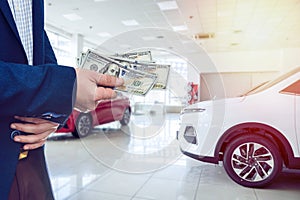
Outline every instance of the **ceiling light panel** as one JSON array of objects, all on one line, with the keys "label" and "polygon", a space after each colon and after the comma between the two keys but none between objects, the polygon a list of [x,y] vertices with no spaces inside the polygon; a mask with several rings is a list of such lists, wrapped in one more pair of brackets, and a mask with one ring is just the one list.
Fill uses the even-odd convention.
[{"label": "ceiling light panel", "polygon": [[171,28],[175,31],[179,32],[180,31],[184,31],[188,30],[187,26],[185,25],[181,25],[177,26],[174,26]]},{"label": "ceiling light panel", "polygon": [[82,19],[82,17],[75,13],[71,13],[69,14],[65,14],[62,16],[71,21],[77,21]]},{"label": "ceiling light panel", "polygon": [[135,20],[133,19],[130,20],[125,20],[121,21],[123,25],[124,24],[126,26],[136,26],[140,24]]},{"label": "ceiling light panel", "polygon": [[160,10],[165,11],[165,10],[169,10],[178,9],[178,6],[176,1],[164,1],[162,2],[158,2],[157,5],[159,6]]},{"label": "ceiling light panel", "polygon": [[103,37],[111,37],[112,35],[110,33],[106,32],[101,32],[97,33],[98,36]]}]

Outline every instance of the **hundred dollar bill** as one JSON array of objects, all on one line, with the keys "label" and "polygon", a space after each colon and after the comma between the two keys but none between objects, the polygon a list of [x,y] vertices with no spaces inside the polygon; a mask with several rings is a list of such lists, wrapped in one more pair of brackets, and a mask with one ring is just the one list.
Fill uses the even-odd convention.
[{"label": "hundred dollar bill", "polygon": [[99,73],[106,74],[124,79],[124,85],[119,87],[115,87],[115,91],[116,90],[124,92],[128,92],[137,95],[146,95],[152,88],[156,82],[157,76],[153,74],[127,68],[123,65],[117,61],[110,58],[108,56],[102,55],[91,50],[88,50],[82,63],[81,68],[95,71]]},{"label": "hundred dollar bill", "polygon": [[117,54],[114,56],[119,57],[135,60],[138,61],[152,62],[152,56],[151,51],[141,51],[137,52],[132,52],[121,54]]},{"label": "hundred dollar bill", "polygon": [[149,73],[157,75],[157,80],[154,86],[153,85],[153,89],[166,89],[167,84],[169,75],[170,67],[170,65],[159,64],[153,63],[143,62],[130,59],[128,59],[121,57],[114,56],[110,56],[110,58],[115,60],[121,63],[126,68],[132,69]]}]

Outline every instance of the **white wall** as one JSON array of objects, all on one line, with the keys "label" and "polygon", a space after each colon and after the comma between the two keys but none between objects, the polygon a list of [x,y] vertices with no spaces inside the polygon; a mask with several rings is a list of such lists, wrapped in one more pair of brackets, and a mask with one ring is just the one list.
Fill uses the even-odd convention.
[{"label": "white wall", "polygon": [[289,70],[298,66],[300,66],[300,48],[292,48],[290,49],[269,50],[259,51],[253,51],[233,52],[215,53],[209,54],[212,60],[215,64],[217,69],[221,72],[241,72],[274,71],[278,71],[283,72]]},{"label": "white wall", "polygon": [[212,71],[210,72],[204,72],[199,75],[201,76],[200,83],[200,97],[201,101],[210,99],[215,97],[219,98],[226,97],[232,97],[240,95],[261,83],[272,79],[280,74],[290,70],[293,68],[300,66],[300,48],[292,48],[288,49],[273,50],[257,51],[230,52],[218,53],[209,54],[209,55],[217,70],[217,72]]}]

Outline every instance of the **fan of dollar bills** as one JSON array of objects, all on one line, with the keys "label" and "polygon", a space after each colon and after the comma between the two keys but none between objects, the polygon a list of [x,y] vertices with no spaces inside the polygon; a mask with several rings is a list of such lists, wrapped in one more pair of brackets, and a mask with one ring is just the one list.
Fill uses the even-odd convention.
[{"label": "fan of dollar bills", "polygon": [[81,54],[81,56],[77,59],[77,63],[78,67],[85,69],[92,70],[103,74],[107,74],[124,79],[124,85],[114,89],[124,92],[128,92],[135,95],[140,95],[144,96],[152,89],[166,89],[170,69],[170,65],[157,64],[152,61],[151,51],[147,51],[130,53],[126,54],[106,55],[101,54],[93,50],[90,49],[86,52]]}]

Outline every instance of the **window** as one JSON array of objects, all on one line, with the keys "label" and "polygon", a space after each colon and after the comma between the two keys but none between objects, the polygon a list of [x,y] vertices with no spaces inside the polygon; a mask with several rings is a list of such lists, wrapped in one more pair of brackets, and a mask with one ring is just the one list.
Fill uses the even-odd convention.
[{"label": "window", "polygon": [[71,39],[66,37],[62,35],[51,31],[47,31],[48,36],[53,49],[56,57],[59,64],[69,66],[75,66],[75,58],[72,57],[71,52]]},{"label": "window", "polygon": [[287,87],[281,91],[281,93],[290,94],[296,95],[300,95],[300,80],[297,81]]},{"label": "window", "polygon": [[[162,90],[151,90],[145,97],[135,96],[131,98],[132,101],[141,103],[141,102],[146,104],[150,103],[151,104],[162,103],[166,105],[173,105],[180,106],[186,102],[184,102],[186,93],[180,91],[185,91],[184,89],[187,82],[187,62],[181,59],[158,59],[154,58],[154,62],[161,64],[167,64],[171,66],[168,82],[167,84],[176,84],[177,91],[173,91],[169,88]],[[183,84],[178,84],[179,79]]]},{"label": "window", "polygon": [[[294,74],[298,73],[300,69],[300,67],[298,67],[293,70],[286,73],[282,75],[281,75],[273,80],[266,83],[252,91],[246,94],[249,95],[254,94],[265,90],[273,86],[274,85],[275,85],[287,78],[293,75]],[[283,90],[282,92],[284,92]]]}]

